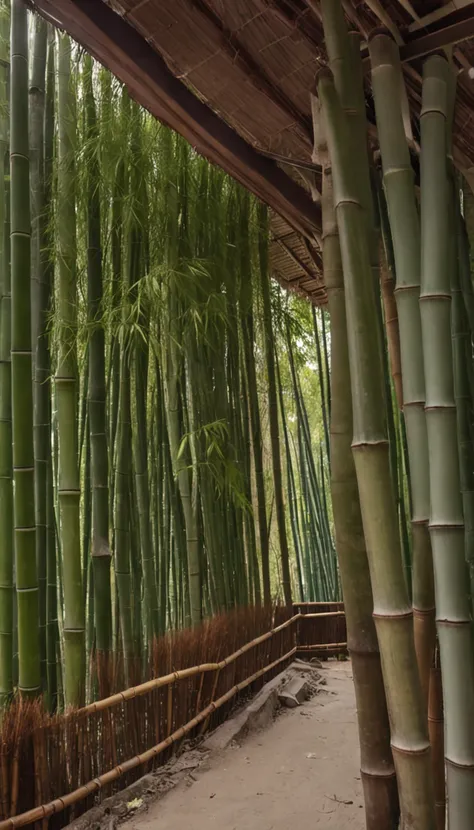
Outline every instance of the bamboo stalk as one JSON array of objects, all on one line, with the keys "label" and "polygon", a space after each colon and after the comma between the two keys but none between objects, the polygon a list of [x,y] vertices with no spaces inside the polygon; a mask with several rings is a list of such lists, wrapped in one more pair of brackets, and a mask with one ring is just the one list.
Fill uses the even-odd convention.
[{"label": "bamboo stalk", "polygon": [[58,55],[58,122],[59,144],[58,209],[58,238],[59,268],[58,291],[60,352],[55,375],[55,388],[58,416],[59,450],[59,493],[62,561],[64,590],[64,644],[65,666],[64,686],[66,705],[81,705],[85,696],[85,616],[82,583],[80,526],[80,482],[78,460],[76,336],[77,314],[77,263],[75,199],[75,101],[71,75],[71,43],[67,35],[60,35]]},{"label": "bamboo stalk", "polygon": [[428,723],[433,759],[433,770],[435,797],[435,808],[436,830],[444,830],[446,821],[445,767],[444,758],[444,720],[442,687],[441,668],[432,666],[430,676],[430,683],[428,709]]},{"label": "bamboo stalk", "polygon": [[6,703],[13,690],[13,540],[13,501],[11,367],[11,291],[9,221],[9,193],[6,181],[9,142],[8,103],[8,76],[10,12],[9,3],[3,3],[0,9],[0,216],[0,707]]},{"label": "bamboo stalk", "polygon": [[22,693],[35,696],[40,690],[39,620],[38,589],[35,542],[36,536],[35,518],[31,323],[30,242],[30,213],[28,123],[28,31],[27,10],[23,0],[12,0],[11,49],[11,128],[10,151],[11,177],[11,276],[12,298],[11,366],[12,378],[14,511],[15,533],[15,554],[18,620],[19,686]]},{"label": "bamboo stalk", "polygon": [[447,165],[447,134],[451,80],[449,63],[437,54],[424,64],[421,121],[421,217],[422,267],[420,305],[423,337],[431,501],[430,526],[435,578],[437,626],[440,650],[445,712],[448,818],[449,830],[467,830],[471,825],[474,812],[474,662],[465,656],[472,654],[470,603],[465,561],[463,507],[461,493],[451,334],[451,317],[449,213],[450,205]]},{"label": "bamboo stalk", "polygon": [[352,136],[329,70],[323,70],[319,77],[318,89],[323,108],[333,172],[335,204],[340,237],[346,299],[350,372],[353,403],[353,449],[374,600],[374,616],[379,644],[391,731],[391,741],[398,781],[402,818],[421,830],[434,827],[434,804],[429,743],[425,709],[417,670],[413,639],[412,614],[408,599],[401,555],[397,514],[390,468],[380,341],[371,264],[367,219],[361,202],[360,185],[355,174]]},{"label": "bamboo stalk", "polygon": [[[340,244],[335,212],[332,177],[322,113],[317,100],[313,97],[312,105],[316,146],[319,159],[323,167],[322,198],[323,232],[323,263],[331,323],[331,393],[332,403],[331,426],[331,487],[337,551],[347,618],[347,637],[353,668],[361,752],[361,777],[363,782],[367,829],[390,828],[397,823],[399,812],[397,785],[390,744],[390,732],[376,631],[372,617],[373,599],[354,460],[351,449],[353,422],[344,284]],[[304,618],[318,616],[310,612],[304,614]],[[303,650],[313,650],[310,645]]]},{"label": "bamboo stalk", "polygon": [[43,690],[47,684],[46,631],[47,558],[47,473],[48,461],[51,451],[51,434],[49,413],[50,405],[50,377],[51,371],[47,327],[47,319],[50,309],[50,285],[48,281],[49,271],[44,251],[45,235],[45,218],[44,139],[47,38],[47,23],[37,16],[35,24],[31,77],[29,86],[30,118],[29,128],[31,165],[30,178],[32,236],[31,241],[32,339],[32,350],[34,381],[34,436],[36,535],[36,554],[38,574],[39,600],[41,680]]},{"label": "bamboo stalk", "polygon": [[88,282],[88,318],[90,326],[88,349],[88,411],[91,459],[92,499],[92,547],[91,551],[93,572],[95,629],[100,695],[104,694],[108,685],[108,666],[112,644],[111,585],[110,573],[111,553],[109,546],[109,523],[108,454],[106,426],[105,337],[103,319],[103,266],[102,259],[99,150],[99,137],[92,77],[93,70],[92,59],[86,55],[84,62],[84,90],[86,115],[87,149],[87,260]]},{"label": "bamboo stalk", "polygon": [[397,45],[386,33],[377,33],[370,41],[372,80],[384,177],[384,183],[390,220],[396,270],[396,298],[399,316],[403,388],[403,404],[409,457],[413,511],[412,516],[413,562],[413,603],[415,646],[426,707],[428,703],[429,679],[435,644],[435,603],[432,556],[428,525],[430,501],[428,443],[425,409],[425,380],[419,296],[420,290],[421,238],[412,167],[403,123],[400,89],[404,85]]}]

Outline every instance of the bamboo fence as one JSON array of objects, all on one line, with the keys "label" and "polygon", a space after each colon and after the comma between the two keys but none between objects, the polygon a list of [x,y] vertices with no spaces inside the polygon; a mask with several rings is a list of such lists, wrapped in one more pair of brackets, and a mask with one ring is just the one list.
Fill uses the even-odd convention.
[{"label": "bamboo fence", "polygon": [[[294,605],[292,616],[241,646],[226,658],[178,669],[54,718],[46,714],[38,701],[15,701],[4,717],[0,733],[0,830],[9,830],[33,824],[45,828],[49,824],[53,830],[62,827],[109,795],[127,786],[143,774],[166,762],[185,737],[196,738],[225,719],[242,694],[254,694],[266,682],[285,668],[297,654],[318,654],[324,657],[346,650],[345,618],[341,603]],[[273,622],[289,613],[278,609]],[[181,654],[181,664],[189,659]]]}]

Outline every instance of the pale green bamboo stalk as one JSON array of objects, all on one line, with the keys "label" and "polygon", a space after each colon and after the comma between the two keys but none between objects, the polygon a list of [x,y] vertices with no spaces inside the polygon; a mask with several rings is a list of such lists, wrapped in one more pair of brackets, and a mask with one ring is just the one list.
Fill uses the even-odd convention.
[{"label": "pale green bamboo stalk", "polygon": [[18,617],[19,685],[22,694],[36,696],[40,691],[39,616],[35,541],[36,537],[35,517],[31,333],[30,232],[29,154],[28,139],[28,30],[27,11],[23,0],[13,0],[11,11],[11,133],[10,137],[11,215],[12,339],[11,344],[14,504],[16,578]]},{"label": "pale green bamboo stalk", "polygon": [[11,294],[9,220],[9,191],[5,184],[8,173],[9,130],[8,83],[10,52],[9,47],[10,31],[10,3],[3,1],[0,6],[0,707],[8,701],[13,689],[13,518],[11,376]]},{"label": "pale green bamboo stalk", "polygon": [[280,545],[280,553],[282,573],[282,584],[285,604],[290,605],[292,601],[292,594],[287,533],[282,481],[280,445],[274,351],[275,350],[271,316],[270,275],[268,264],[268,217],[266,205],[259,205],[258,212],[259,232],[258,236],[259,250],[259,273],[263,310],[264,345],[267,373],[269,421],[271,440],[271,451],[275,504]]},{"label": "pale green bamboo stalk", "polygon": [[[46,648],[47,674],[47,701],[49,710],[54,712],[57,704],[57,674],[56,643],[58,635],[57,604],[56,532],[54,510],[51,408],[51,356],[49,350],[49,340],[43,344],[48,346],[48,350],[45,354],[45,366],[49,380],[48,387],[48,414],[49,448],[46,478]],[[44,151],[44,205],[43,248],[44,265],[42,272],[44,291],[48,290],[51,299],[54,281],[54,264],[52,248],[54,230],[53,185],[53,165],[55,134],[55,33],[53,27],[49,25],[45,106]]]},{"label": "pale green bamboo stalk", "polygon": [[71,74],[71,43],[67,35],[59,35],[58,68],[58,122],[59,144],[58,195],[57,226],[58,230],[58,333],[60,347],[55,378],[59,442],[59,485],[60,527],[64,596],[64,650],[65,660],[64,689],[66,705],[81,706],[85,699],[85,615],[82,582],[80,522],[80,484],[78,462],[76,336],[76,268],[75,165],[75,105]]},{"label": "pale green bamboo stalk", "polygon": [[474,662],[465,656],[472,653],[472,642],[469,595],[465,561],[463,507],[461,493],[451,337],[451,311],[449,237],[449,217],[450,205],[447,169],[448,129],[451,78],[449,64],[439,55],[428,58],[424,66],[421,123],[421,294],[420,298],[426,389],[426,410],[430,467],[430,526],[435,578],[437,628],[440,647],[445,716],[448,816],[450,830],[467,830],[471,825],[474,812]]},{"label": "pale green bamboo stalk", "polygon": [[420,287],[421,247],[420,227],[414,187],[414,177],[405,135],[401,105],[401,91],[404,83],[397,46],[388,34],[379,33],[370,42],[373,89],[384,176],[384,184],[387,201],[395,261],[396,279],[395,293],[399,318],[402,371],[403,403],[410,468],[412,499],[413,574],[412,578],[415,646],[426,707],[428,703],[429,681],[435,643],[435,604],[432,553],[428,526],[430,502],[429,465],[427,430],[425,411],[425,384],[421,322],[419,301]]},{"label": "pale green bamboo stalk", "polygon": [[401,554],[395,498],[391,479],[380,340],[371,264],[367,223],[354,166],[354,149],[358,163],[360,154],[353,142],[348,120],[343,111],[329,69],[320,73],[318,89],[323,108],[334,181],[334,196],[340,239],[345,286],[349,355],[353,409],[353,449],[374,602],[374,616],[379,644],[391,731],[391,743],[398,780],[402,820],[418,830],[434,830],[434,802],[430,751],[426,715],[414,649],[412,612],[408,599]]},{"label": "pale green bamboo stalk", "polygon": [[[461,303],[458,317],[463,336],[462,338],[464,350],[460,349],[459,357],[462,358],[462,383],[461,388],[463,403],[462,410],[457,405],[461,472],[461,482],[464,502],[465,540],[466,557],[470,579],[471,609],[474,609],[474,465],[473,461],[474,443],[473,400],[474,402],[474,370],[471,357],[471,344],[473,333],[472,325],[474,321],[473,293],[469,259],[469,246],[465,224],[460,209],[459,200],[457,200],[456,215],[457,230],[459,295]],[[454,336],[455,325],[454,294],[453,289],[453,310],[452,319]],[[454,369],[456,379],[456,359]],[[459,392],[455,389],[456,399]]]},{"label": "pale green bamboo stalk", "polygon": [[30,109],[30,155],[31,159],[30,182],[31,191],[32,251],[32,338],[34,381],[34,437],[35,471],[36,545],[39,593],[41,674],[43,690],[47,684],[46,649],[46,571],[47,527],[47,466],[50,453],[50,366],[47,324],[47,319],[50,309],[50,290],[47,260],[48,255],[45,251],[44,133],[47,36],[47,23],[38,16],[35,20],[34,40],[29,91]]},{"label": "pale green bamboo stalk", "polygon": [[108,454],[106,424],[105,337],[103,318],[103,276],[101,236],[100,174],[99,157],[99,129],[97,120],[92,77],[93,67],[90,55],[84,58],[84,90],[86,117],[87,164],[87,248],[89,341],[88,348],[88,410],[90,437],[92,498],[92,547],[91,551],[93,572],[94,606],[99,694],[104,697],[108,692],[110,652],[112,648],[111,553],[109,542],[109,527]]},{"label": "pale green bamboo stalk", "polygon": [[[179,212],[178,195],[175,187],[168,187],[168,231],[167,262],[170,272],[170,279],[168,287],[168,313],[166,383],[168,432],[173,469],[177,480],[185,521],[191,619],[192,625],[198,625],[202,616],[201,581],[198,534],[195,506],[193,504],[189,467],[188,444],[180,451],[182,434],[180,426],[180,380],[183,381],[183,357],[180,350],[182,335],[180,331],[179,308],[176,283],[176,271],[179,266],[178,231],[178,218]],[[173,158],[172,136],[164,135],[165,144],[164,149],[169,167],[176,179],[176,175],[172,169],[176,162]]]},{"label": "pale green bamboo stalk", "polygon": [[333,181],[322,113],[318,101],[312,97],[313,122],[318,161],[322,166],[322,243],[323,265],[331,325],[331,490],[337,552],[343,592],[349,650],[352,662],[361,750],[361,777],[363,783],[367,830],[387,830],[397,825],[399,816],[398,790],[390,745],[390,731],[377,634],[372,616],[373,598],[357,482],[357,477],[351,447],[353,425],[346,309],[342,260],[334,202]]}]

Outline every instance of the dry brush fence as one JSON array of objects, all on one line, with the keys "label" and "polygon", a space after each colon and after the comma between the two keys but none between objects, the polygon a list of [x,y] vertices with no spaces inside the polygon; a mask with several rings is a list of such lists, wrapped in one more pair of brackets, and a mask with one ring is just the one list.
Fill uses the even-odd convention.
[{"label": "dry brush fence", "polygon": [[[63,826],[104,798],[123,788],[151,769],[166,762],[184,737],[197,737],[226,718],[240,696],[258,691],[262,685],[287,666],[297,653],[334,653],[345,650],[345,619],[341,603],[315,604],[294,607],[293,613],[287,609],[241,609],[208,621],[197,630],[171,633],[156,643],[153,658],[155,678],[74,711],[52,717],[45,712],[39,702],[15,701],[4,715],[0,736],[0,830],[38,823],[55,829]],[[223,651],[232,652],[224,658]]]}]

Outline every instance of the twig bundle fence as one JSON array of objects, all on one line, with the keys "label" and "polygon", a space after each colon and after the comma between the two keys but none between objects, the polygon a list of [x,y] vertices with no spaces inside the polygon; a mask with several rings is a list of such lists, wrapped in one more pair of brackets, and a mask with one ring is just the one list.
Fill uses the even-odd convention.
[{"label": "twig bundle fence", "polygon": [[[156,642],[154,659],[157,677],[79,709],[52,717],[45,712],[40,702],[14,701],[4,717],[0,733],[0,830],[34,824],[56,830],[89,809],[100,800],[125,787],[147,772],[167,762],[184,737],[194,738],[223,721],[242,694],[254,694],[266,682],[285,668],[297,653],[335,653],[346,649],[345,621],[341,603],[316,604],[312,603],[293,609],[243,609],[210,620],[197,631],[176,632]],[[235,650],[223,659],[222,649],[230,646]],[[262,633],[250,640],[251,630]]]}]

